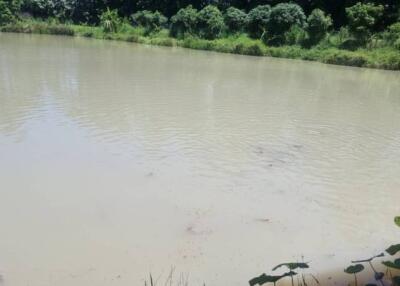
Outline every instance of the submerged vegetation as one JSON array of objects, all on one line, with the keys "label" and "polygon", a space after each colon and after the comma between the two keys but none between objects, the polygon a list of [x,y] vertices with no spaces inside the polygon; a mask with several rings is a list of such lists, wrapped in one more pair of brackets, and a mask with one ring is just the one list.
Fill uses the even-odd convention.
[{"label": "submerged vegetation", "polygon": [[337,5],[331,5],[314,0],[285,2],[268,0],[262,1],[217,0],[211,1],[155,1],[126,1],[98,0],[92,1],[70,0],[0,0],[0,30],[6,32],[13,32],[72,35],[105,39],[121,40],[148,44],[180,47],[256,56],[267,56],[318,61],[332,64],[400,70],[400,2],[385,0],[365,2],[339,0]]}]

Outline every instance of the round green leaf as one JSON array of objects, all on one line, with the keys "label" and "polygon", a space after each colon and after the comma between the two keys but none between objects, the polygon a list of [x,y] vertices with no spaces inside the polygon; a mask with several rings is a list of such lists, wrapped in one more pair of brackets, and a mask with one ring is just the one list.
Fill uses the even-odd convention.
[{"label": "round green leaf", "polygon": [[396,259],[394,262],[388,261],[383,261],[382,264],[390,268],[396,269],[400,270],[400,259]]},{"label": "round green leaf", "polygon": [[361,264],[358,264],[350,266],[343,271],[346,273],[351,274],[355,274],[360,272],[364,270],[364,266]]}]

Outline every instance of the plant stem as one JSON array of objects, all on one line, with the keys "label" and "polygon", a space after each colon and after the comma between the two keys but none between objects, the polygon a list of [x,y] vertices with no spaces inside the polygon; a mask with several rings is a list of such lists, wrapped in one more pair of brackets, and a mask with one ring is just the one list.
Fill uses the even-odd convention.
[{"label": "plant stem", "polygon": [[[377,274],[378,273],[374,267],[373,266],[372,262],[370,261],[369,260],[369,264],[375,274]],[[381,285],[384,286],[384,284],[382,280],[383,279],[379,280]]]}]

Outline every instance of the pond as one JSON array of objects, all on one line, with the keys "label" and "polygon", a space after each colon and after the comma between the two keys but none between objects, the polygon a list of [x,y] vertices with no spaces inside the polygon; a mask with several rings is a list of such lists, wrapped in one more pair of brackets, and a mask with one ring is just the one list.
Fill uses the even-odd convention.
[{"label": "pond", "polygon": [[0,35],[0,265],[1,285],[34,286],[143,285],[150,272],[161,286],[173,266],[177,275],[188,275],[191,285],[246,285],[249,279],[269,270],[278,263],[293,261],[312,261],[312,270],[323,282],[331,271],[341,271],[351,260],[365,258],[379,253],[400,237],[392,218],[400,212],[400,72],[334,66],[300,61],[232,55],[172,48],[153,47],[129,43],[51,36],[4,34]]}]

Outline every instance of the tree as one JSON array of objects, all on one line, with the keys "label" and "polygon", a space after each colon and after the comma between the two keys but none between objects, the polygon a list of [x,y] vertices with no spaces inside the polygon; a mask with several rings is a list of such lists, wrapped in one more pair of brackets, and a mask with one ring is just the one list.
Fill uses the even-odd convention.
[{"label": "tree", "polygon": [[359,2],[355,5],[345,9],[348,20],[348,26],[350,31],[357,41],[361,44],[365,44],[371,36],[372,30],[378,19],[382,16],[383,10],[383,6],[379,5],[369,4],[363,4]]},{"label": "tree", "polygon": [[247,14],[241,10],[234,7],[229,7],[226,11],[224,15],[224,21],[230,32],[237,32],[243,30],[247,22]]},{"label": "tree", "polygon": [[289,31],[291,27],[296,26],[300,27],[304,27],[306,23],[306,17],[302,9],[299,5],[290,3],[280,3],[272,8],[269,19],[267,23],[267,30],[270,35],[279,35]]},{"label": "tree", "polygon": [[195,9],[190,5],[185,8],[180,9],[171,19],[171,23],[170,32],[172,36],[177,37],[181,37],[185,35],[186,34],[192,35],[196,32],[195,31],[198,21],[198,11]]},{"label": "tree", "polygon": [[14,16],[8,6],[6,2],[1,0],[0,1],[0,25],[5,25],[11,22],[14,18]]},{"label": "tree", "polygon": [[43,18],[53,17],[57,18],[61,20],[66,20],[71,18],[72,12],[75,0],[25,0],[23,4],[22,10],[28,12],[34,16],[34,17],[38,17]]},{"label": "tree", "polygon": [[[290,3],[280,3],[272,8],[269,19],[267,23],[267,30],[264,34],[262,38],[265,43],[272,45],[281,45],[286,43],[287,33],[290,31],[301,32],[306,25],[306,17],[302,9],[299,5]],[[298,27],[295,30],[294,27]]]},{"label": "tree", "polygon": [[211,40],[219,37],[224,29],[224,22],[222,14],[217,7],[212,5],[209,5],[204,8],[198,13],[197,32],[200,37]]},{"label": "tree", "polygon": [[72,16],[72,20],[77,23],[99,24],[100,20],[100,15],[106,10],[107,6],[105,0],[76,0],[74,2]]},{"label": "tree", "polygon": [[134,20],[134,23],[145,28],[147,34],[148,33],[155,32],[161,30],[161,29],[167,22],[167,18],[159,12],[157,11],[153,12],[146,10],[142,11],[140,11],[132,15],[132,19]]},{"label": "tree", "polygon": [[325,14],[322,10],[318,9],[314,9],[311,13],[307,19],[307,31],[309,40],[312,45],[317,43],[324,39],[329,29],[331,28],[332,24],[332,20],[330,16]]},{"label": "tree", "polygon": [[248,14],[247,29],[248,32],[250,37],[255,38],[260,38],[262,34],[263,34],[265,30],[270,17],[271,7],[268,5],[259,5],[251,10]]},{"label": "tree", "polygon": [[20,10],[21,6],[21,1],[19,0],[0,0],[0,25],[4,25],[9,23],[15,20],[16,17]]},{"label": "tree", "polygon": [[121,21],[118,15],[117,10],[110,10],[108,7],[107,10],[101,14],[100,18],[100,22],[104,32],[108,33],[113,32],[117,32],[120,26],[121,22]]}]

